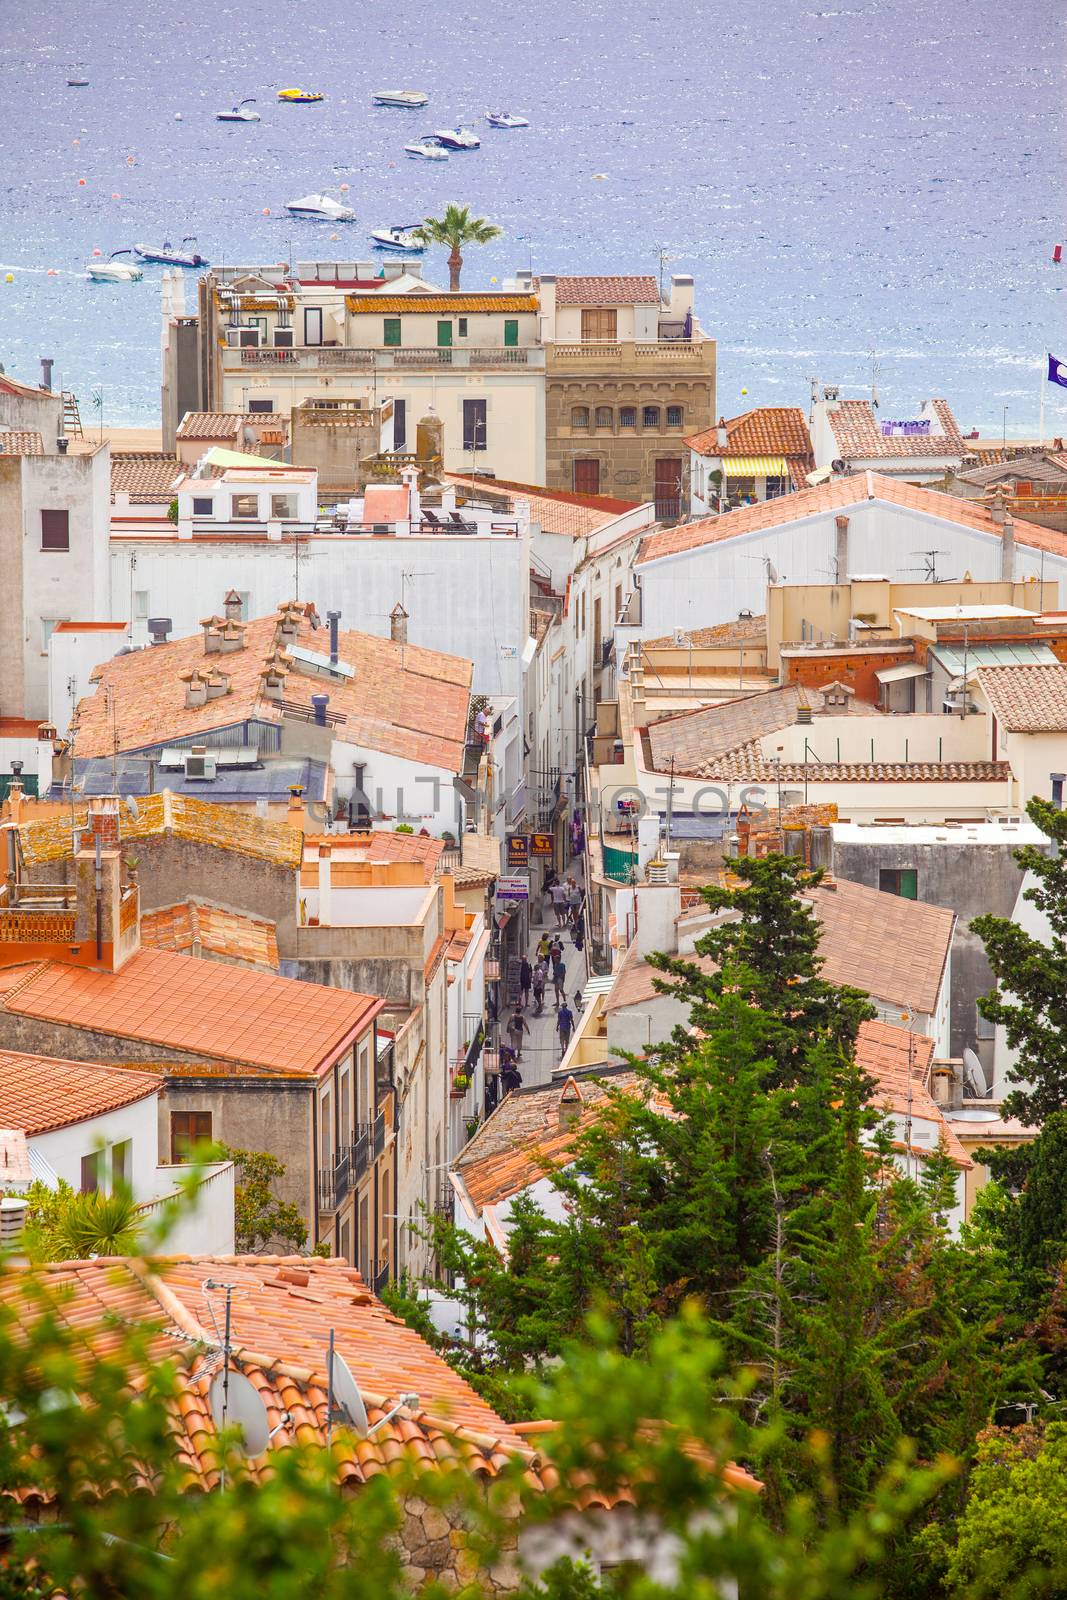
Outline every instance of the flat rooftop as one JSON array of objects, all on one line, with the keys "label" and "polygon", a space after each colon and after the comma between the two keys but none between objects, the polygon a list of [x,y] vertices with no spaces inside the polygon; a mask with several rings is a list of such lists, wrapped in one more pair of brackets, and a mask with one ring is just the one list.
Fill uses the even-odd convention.
[{"label": "flat rooftop", "polygon": [[917,845],[950,844],[1009,844],[1014,847],[1047,844],[1047,836],[1024,815],[1020,818],[992,818],[974,822],[955,820],[938,823],[899,824],[836,822],[831,824],[834,843],[851,844]]}]

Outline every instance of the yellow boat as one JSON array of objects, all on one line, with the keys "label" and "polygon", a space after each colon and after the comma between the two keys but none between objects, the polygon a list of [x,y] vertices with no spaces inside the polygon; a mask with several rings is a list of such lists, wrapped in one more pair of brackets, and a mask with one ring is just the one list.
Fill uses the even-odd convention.
[{"label": "yellow boat", "polygon": [[277,99],[292,103],[313,103],[320,102],[325,98],[321,93],[294,88],[278,90]]}]

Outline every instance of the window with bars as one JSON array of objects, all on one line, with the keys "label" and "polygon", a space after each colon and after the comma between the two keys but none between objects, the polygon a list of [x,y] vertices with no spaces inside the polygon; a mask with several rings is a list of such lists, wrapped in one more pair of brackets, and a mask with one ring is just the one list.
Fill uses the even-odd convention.
[{"label": "window with bars", "polygon": [[613,409],[609,406],[600,406],[596,408],[595,417],[595,421],[597,429],[611,429],[613,425]]},{"label": "window with bars", "polygon": [[681,429],[683,426],[683,407],[679,405],[669,405],[666,409],[666,426],[670,429]]},{"label": "window with bars", "polygon": [[572,408],[571,415],[571,427],[574,429],[587,430],[589,425],[589,408],[585,406],[577,406]]},{"label": "window with bars", "polygon": [[630,406],[625,406],[619,408],[619,425],[621,429],[636,429],[637,413],[636,407]]},{"label": "window with bars", "polygon": [[658,429],[660,425],[660,410],[658,406],[654,406],[646,405],[643,409],[643,427],[646,429]]}]

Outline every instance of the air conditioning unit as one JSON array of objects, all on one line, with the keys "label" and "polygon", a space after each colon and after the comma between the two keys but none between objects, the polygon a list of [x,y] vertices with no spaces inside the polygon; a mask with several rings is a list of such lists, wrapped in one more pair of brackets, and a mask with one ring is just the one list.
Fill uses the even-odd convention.
[{"label": "air conditioning unit", "polygon": [[291,349],[294,345],[294,330],[291,328],[279,328],[274,331],[274,344],[275,348],[282,348]]},{"label": "air conditioning unit", "polygon": [[216,776],[216,757],[207,755],[206,746],[198,745],[191,748],[185,759],[185,775],[187,779],[192,779],[208,781],[214,780]]}]

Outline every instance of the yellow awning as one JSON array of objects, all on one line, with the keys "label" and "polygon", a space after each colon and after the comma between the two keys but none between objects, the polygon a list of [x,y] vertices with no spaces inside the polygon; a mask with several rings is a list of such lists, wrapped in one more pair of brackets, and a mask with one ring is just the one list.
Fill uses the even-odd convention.
[{"label": "yellow awning", "polygon": [[729,458],[723,460],[723,470],[727,479],[745,477],[762,478],[778,476],[783,477],[787,475],[787,466],[784,456],[762,456],[761,457]]}]

